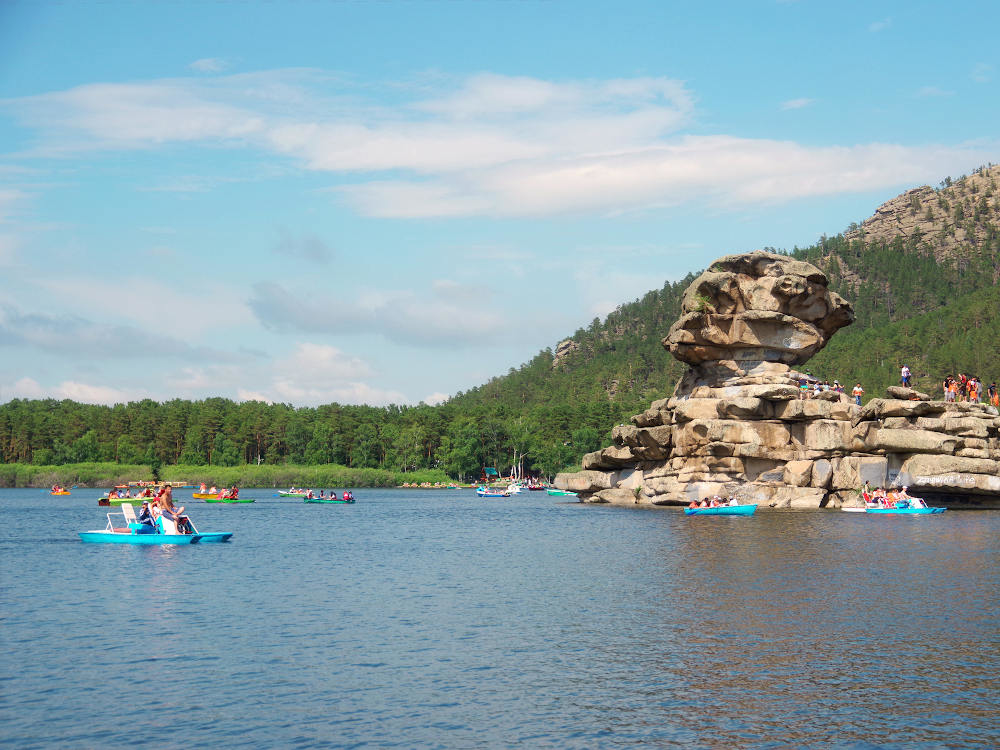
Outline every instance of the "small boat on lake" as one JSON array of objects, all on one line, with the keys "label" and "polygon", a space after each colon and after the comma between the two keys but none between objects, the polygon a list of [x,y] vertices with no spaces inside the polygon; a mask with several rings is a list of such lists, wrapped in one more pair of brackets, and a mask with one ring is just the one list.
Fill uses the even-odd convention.
[{"label": "small boat on lake", "polygon": [[255,502],[255,498],[227,497],[210,496],[202,498],[206,503],[229,503],[233,504],[246,503],[251,503]]},{"label": "small boat on lake", "polygon": [[748,504],[744,505],[723,505],[711,507],[685,508],[684,512],[686,516],[701,515],[740,515],[742,516],[753,515],[757,507],[757,504]]},{"label": "small boat on lake", "polygon": [[485,486],[481,486],[476,489],[477,496],[485,498],[505,498],[510,497],[510,492],[506,490],[494,490]]},{"label": "small boat on lake", "polygon": [[346,499],[342,498],[335,499],[314,497],[312,498],[304,498],[303,502],[313,504],[355,504],[355,497],[351,496]]},{"label": "small boat on lake", "polygon": [[50,491],[50,495],[56,496],[71,495],[71,492],[67,490],[62,490],[60,491]]},{"label": "small boat on lake", "polygon": [[291,488],[293,489],[279,491],[277,494],[280,497],[298,497],[305,498],[309,494],[309,490]]},{"label": "small boat on lake", "polygon": [[864,507],[845,507],[841,509],[846,512],[865,513],[883,515],[917,515],[940,514],[947,509],[943,507],[929,507],[922,498],[914,497],[905,494],[905,487],[901,496],[897,494],[888,496],[878,495],[871,495],[866,492],[861,493]]},{"label": "small boat on lake", "polygon": [[[139,522],[135,515],[134,509],[130,503],[123,503],[121,513],[107,513],[108,524],[104,529],[78,532],[83,543],[106,543],[140,545],[183,545],[227,542],[232,536],[233,532],[199,532],[191,521],[192,533],[178,533],[175,523],[162,517],[157,519],[156,526]],[[121,516],[121,524],[116,526],[114,516]]]},{"label": "small boat on lake", "polygon": [[552,488],[546,489],[547,495],[554,496],[577,497],[577,493],[565,490],[558,489]]}]

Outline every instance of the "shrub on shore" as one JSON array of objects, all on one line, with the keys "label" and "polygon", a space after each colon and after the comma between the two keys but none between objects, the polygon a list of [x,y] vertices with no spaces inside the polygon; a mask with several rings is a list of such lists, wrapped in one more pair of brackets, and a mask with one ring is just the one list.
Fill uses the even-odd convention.
[{"label": "shrub on shore", "polygon": [[[164,465],[158,470],[163,481],[181,481],[196,485],[202,482],[220,487],[228,486],[270,488],[297,486],[318,488],[387,487],[426,482],[447,484],[452,481],[443,471],[435,469],[403,472],[364,468],[354,468],[333,464],[314,465],[249,465],[226,467],[214,466]],[[0,464],[0,487],[48,487],[57,483],[66,486],[78,485],[104,488],[133,481],[152,480],[152,468],[147,465],[125,465],[113,463],[80,463],[54,466],[23,464]]]}]

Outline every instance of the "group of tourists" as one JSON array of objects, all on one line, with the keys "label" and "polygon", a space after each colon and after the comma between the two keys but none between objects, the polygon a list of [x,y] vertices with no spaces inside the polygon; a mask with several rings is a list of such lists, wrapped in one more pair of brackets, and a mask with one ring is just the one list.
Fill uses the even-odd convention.
[{"label": "group of tourists", "polygon": [[706,498],[699,501],[697,499],[693,500],[689,504],[688,508],[710,508],[726,506],[737,506],[740,504],[736,497],[732,497],[724,499],[717,495],[710,498]]},{"label": "group of tourists", "polygon": [[905,486],[898,490],[887,490],[881,487],[871,490],[869,483],[865,482],[862,492],[862,497],[867,508],[877,508],[881,509],[892,508],[927,508],[926,503],[920,498],[913,497],[908,494],[908,487]]},{"label": "group of tourists", "polygon": [[[185,506],[178,507],[174,504],[171,485],[163,485],[152,499],[143,499],[137,519],[140,523],[155,528],[159,526],[164,528],[164,533],[171,533],[170,526],[175,527],[178,534],[192,534],[193,530],[190,520],[184,513]],[[150,489],[143,491],[152,494]]]},{"label": "group of tourists", "polygon": [[991,382],[989,386],[984,389],[984,385],[978,376],[959,373],[957,377],[949,375],[943,380],[944,401],[949,402],[983,403],[984,397],[988,403],[994,406],[1000,406],[1000,392],[995,381]]},{"label": "group of tourists", "polygon": [[206,489],[206,483],[202,482],[199,489],[199,494],[213,495],[220,499],[238,499],[239,490],[237,486],[235,485],[228,489],[223,488],[221,491],[213,484],[210,489]]},{"label": "group of tourists", "polygon": [[800,400],[813,398],[824,392],[833,392],[843,394],[845,390],[838,380],[834,380],[832,385],[828,379],[822,381],[812,376],[811,372],[807,372],[803,374],[799,373],[798,383]]}]

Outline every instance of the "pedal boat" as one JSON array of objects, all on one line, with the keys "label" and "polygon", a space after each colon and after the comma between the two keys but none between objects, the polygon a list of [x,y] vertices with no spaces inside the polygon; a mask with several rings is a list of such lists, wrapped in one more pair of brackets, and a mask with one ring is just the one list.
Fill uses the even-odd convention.
[{"label": "pedal boat", "polygon": [[757,504],[735,505],[734,506],[724,505],[714,507],[696,508],[685,508],[684,512],[686,516],[701,515],[737,515],[746,516],[753,515],[757,507]]},{"label": "pedal boat", "polygon": [[505,498],[510,497],[510,492],[506,490],[500,491],[491,490],[482,486],[477,488],[476,492],[477,496],[484,498]]},{"label": "pedal boat", "polygon": [[885,515],[918,515],[939,514],[945,511],[946,507],[928,507],[922,498],[912,498],[897,500],[894,506],[885,506],[876,501],[869,500],[865,496],[865,506],[842,508],[845,512],[863,513]]},{"label": "pedal boat", "polygon": [[[78,532],[83,543],[106,543],[140,545],[183,545],[227,542],[232,536],[233,532],[198,532],[192,521],[193,534],[178,534],[173,524],[169,520],[166,527],[163,523],[164,518],[157,519],[157,526],[152,526],[138,522],[131,505],[123,506],[122,513],[107,513],[108,522],[105,529]],[[125,526],[115,526],[112,516],[121,516]]]},{"label": "pedal boat", "polygon": [[897,515],[914,515],[937,514],[945,512],[946,508],[942,507],[898,507],[894,508],[866,508],[864,512],[868,514]]}]

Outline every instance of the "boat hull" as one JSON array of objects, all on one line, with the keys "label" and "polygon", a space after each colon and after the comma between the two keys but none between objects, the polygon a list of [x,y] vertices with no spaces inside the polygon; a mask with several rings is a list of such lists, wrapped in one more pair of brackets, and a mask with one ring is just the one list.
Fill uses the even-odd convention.
[{"label": "boat hull", "polygon": [[313,504],[355,504],[355,499],[344,500],[340,499],[336,500],[309,498],[305,498],[303,502]]},{"label": "boat hull", "polygon": [[548,495],[553,496],[578,497],[577,493],[569,491],[562,490],[547,489],[546,491]]},{"label": "boat hull", "polygon": [[942,507],[930,507],[926,508],[886,508],[866,509],[866,513],[870,514],[893,515],[922,515],[943,513],[947,508]]},{"label": "boat hull", "polygon": [[684,512],[687,516],[702,515],[737,515],[744,516],[753,515],[757,507],[756,503],[747,505],[709,507],[705,508],[686,508]]},{"label": "boat hull", "polygon": [[232,536],[233,532],[210,532],[194,534],[145,534],[111,532],[104,530],[78,532],[83,543],[104,543],[138,545],[182,545],[216,543],[227,542]]},{"label": "boat hull", "polygon": [[50,495],[56,496],[69,495],[72,493],[68,491],[62,491],[60,492],[50,492]]},{"label": "boat hull", "polygon": [[305,493],[299,493],[279,492],[276,494],[280,497],[294,497],[305,498]]}]

